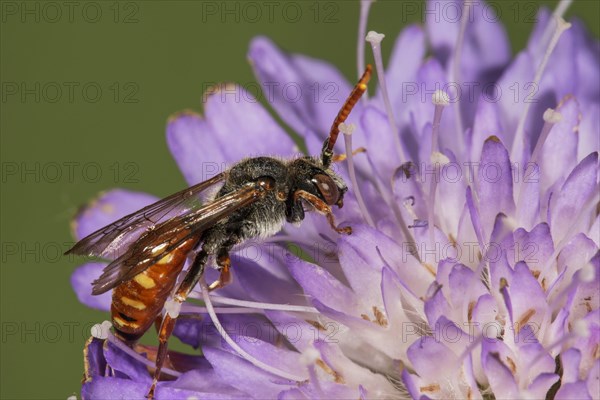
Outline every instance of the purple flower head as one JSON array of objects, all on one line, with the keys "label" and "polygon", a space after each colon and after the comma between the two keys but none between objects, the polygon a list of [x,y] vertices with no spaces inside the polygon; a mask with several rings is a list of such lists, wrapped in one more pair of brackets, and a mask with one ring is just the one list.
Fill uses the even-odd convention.
[{"label": "purple flower head", "polygon": [[[203,352],[189,357],[172,353],[155,398],[308,398],[599,398],[600,388],[600,237],[598,157],[600,130],[600,43],[590,39],[579,21],[564,22],[564,1],[553,14],[542,9],[527,47],[512,57],[504,28],[488,16],[493,10],[481,2],[455,2],[462,16],[458,23],[428,18],[424,26],[409,25],[396,40],[385,71],[381,59],[382,35],[372,32],[365,36],[373,49],[379,85],[373,97],[358,102],[335,149],[348,157],[337,169],[351,188],[335,218],[353,227],[352,236],[341,236],[331,230],[323,216],[308,213],[301,227],[287,226],[275,237],[241,245],[232,259],[234,283],[208,296],[205,284],[218,276],[210,269],[192,296],[204,300],[204,307],[185,303],[173,335]],[[167,142],[189,185],[199,183],[244,157],[260,155],[294,156],[299,149],[255,99],[241,87],[227,86],[207,96],[204,116],[186,113],[171,118],[167,127]],[[301,55],[284,53],[270,40],[260,36],[250,43],[249,59],[270,103],[282,120],[303,137],[310,154],[318,154],[331,123],[352,86],[332,65]],[[154,348],[137,346],[137,353],[118,341],[105,324],[97,326],[85,351],[84,398],[142,398],[148,389]],[[79,239],[112,221],[157,200],[146,194],[115,190],[103,195],[77,217],[75,233]],[[110,296],[91,296],[91,284],[105,265],[91,262],[78,268],[71,280],[81,302],[104,311],[110,309]],[[312,96],[293,102],[277,89],[291,82]],[[365,31],[370,1],[363,0],[359,31]],[[358,66],[362,70],[365,41],[359,41]],[[199,170],[196,160],[210,156],[211,164]],[[219,95],[223,89],[240,101]],[[303,251],[301,259],[291,249]]]}]

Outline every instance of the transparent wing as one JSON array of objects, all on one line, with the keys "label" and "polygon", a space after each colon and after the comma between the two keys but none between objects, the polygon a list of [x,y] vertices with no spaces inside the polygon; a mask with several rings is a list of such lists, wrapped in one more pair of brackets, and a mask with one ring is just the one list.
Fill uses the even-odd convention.
[{"label": "transparent wing", "polygon": [[198,195],[202,192],[225,179],[225,173],[220,173],[212,178],[186,189],[171,195],[122,218],[98,230],[79,241],[69,250],[64,254],[71,254],[102,257],[109,259],[117,259],[128,251],[131,246],[146,232],[170,219],[183,215],[199,207]]},{"label": "transparent wing", "polygon": [[193,237],[200,239],[204,231],[230,215],[235,211],[251,204],[263,196],[264,192],[258,183],[251,182],[241,188],[218,198],[210,203],[187,214],[175,217],[159,225],[154,229],[146,231],[133,245],[128,248],[127,252],[116,259],[105,268],[102,275],[93,283],[93,294],[101,294],[134,277],[156,263],[171,252],[176,250],[182,243]]}]

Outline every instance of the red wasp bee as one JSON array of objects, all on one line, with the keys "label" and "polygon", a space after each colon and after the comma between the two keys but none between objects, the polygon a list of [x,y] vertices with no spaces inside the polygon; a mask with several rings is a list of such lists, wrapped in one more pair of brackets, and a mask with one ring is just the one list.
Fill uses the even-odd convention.
[{"label": "red wasp bee", "polygon": [[[339,233],[351,234],[351,227],[336,227],[331,209],[332,204],[342,208],[346,184],[330,167],[334,159],[333,148],[339,133],[339,124],[345,121],[353,107],[365,91],[371,74],[369,65],[334,120],[329,136],[325,141],[319,157],[306,156],[285,161],[269,157],[248,158],[210,179],[161,200],[96,231],[75,244],[66,254],[88,255],[112,260],[98,279],[93,282],[92,294],[97,295],[113,289],[111,312],[112,323],[118,337],[132,346],[150,327],[162,311],[165,303],[171,294],[177,304],[182,304],[199,280],[210,257],[214,257],[220,274],[220,278],[209,286],[209,290],[219,289],[231,281],[229,252],[234,246],[254,237],[268,237],[278,232],[286,222],[300,223],[305,217],[304,202],[325,216],[333,229]],[[152,398],[162,368],[167,356],[167,342],[175,326],[176,317],[166,311],[159,329],[159,344],[153,382],[147,397]],[[222,184],[214,198],[205,205],[198,206],[197,201],[201,193],[218,184]],[[193,261],[176,289],[175,284],[189,254],[194,254]]]}]

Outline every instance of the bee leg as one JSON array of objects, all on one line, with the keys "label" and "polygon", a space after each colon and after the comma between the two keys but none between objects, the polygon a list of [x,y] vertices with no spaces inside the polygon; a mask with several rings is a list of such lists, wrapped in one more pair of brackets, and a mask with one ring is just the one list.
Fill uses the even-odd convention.
[{"label": "bee leg", "polygon": [[[332,158],[332,162],[340,162],[346,160],[347,157],[345,153],[343,154],[335,154]],[[360,153],[366,152],[367,151],[366,148],[362,147],[360,147],[358,148],[352,152],[353,157],[354,156]]]},{"label": "bee leg", "polygon": [[352,234],[352,228],[348,226],[344,227],[339,227],[335,224],[335,220],[332,212],[330,207],[323,201],[316,196],[306,191],[302,190],[297,190],[294,194],[294,201],[296,201],[300,198],[306,201],[314,207],[316,211],[321,214],[325,215],[331,227],[337,232],[341,234]]},{"label": "bee leg", "polygon": [[209,292],[223,287],[232,282],[232,278],[230,269],[231,267],[231,262],[230,257],[227,250],[221,252],[218,256],[216,261],[220,271],[220,276],[218,280],[214,282],[209,285]]},{"label": "bee leg", "polygon": [[[173,317],[168,309],[164,316],[158,333],[159,339],[159,344],[156,361],[156,366],[151,387],[145,398],[153,399],[157,383],[163,366],[167,358],[168,352],[168,340],[173,331],[179,310],[179,308],[173,312]],[[202,249],[196,256],[191,266],[176,291],[173,299],[179,307],[185,301],[189,294],[196,285],[199,279],[202,275],[208,258],[208,253]]]}]

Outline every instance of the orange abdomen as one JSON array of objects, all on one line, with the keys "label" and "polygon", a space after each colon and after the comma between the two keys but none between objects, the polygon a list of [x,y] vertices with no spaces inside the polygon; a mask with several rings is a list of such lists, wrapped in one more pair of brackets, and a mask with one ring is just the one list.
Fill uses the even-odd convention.
[{"label": "orange abdomen", "polygon": [[176,249],[162,258],[161,260],[130,280],[116,287],[113,292],[111,308],[111,317],[114,328],[122,339],[129,342],[137,341],[151,326],[162,310],[164,304],[170,294],[185,263],[187,256],[199,239],[195,238],[184,242]]}]

